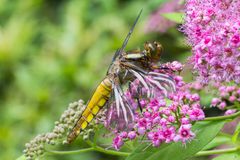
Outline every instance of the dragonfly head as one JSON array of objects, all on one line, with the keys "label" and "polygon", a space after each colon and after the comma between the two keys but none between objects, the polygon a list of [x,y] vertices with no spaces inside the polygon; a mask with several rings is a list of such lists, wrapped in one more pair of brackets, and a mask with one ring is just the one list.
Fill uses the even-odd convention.
[{"label": "dragonfly head", "polygon": [[145,52],[146,50],[146,55],[152,62],[156,62],[160,60],[160,57],[163,50],[162,46],[159,42],[153,41],[155,42],[147,42],[144,44]]}]

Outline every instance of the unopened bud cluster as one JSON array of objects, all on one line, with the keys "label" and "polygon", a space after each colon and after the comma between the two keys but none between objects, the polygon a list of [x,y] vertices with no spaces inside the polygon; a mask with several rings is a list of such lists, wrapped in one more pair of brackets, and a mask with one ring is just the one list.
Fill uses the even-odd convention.
[{"label": "unopened bud cluster", "polygon": [[[44,146],[47,144],[54,145],[58,143],[65,143],[65,139],[66,135],[70,132],[72,128],[81,115],[85,107],[84,104],[85,103],[81,100],[77,101],[79,102],[74,102],[69,104],[68,108],[64,111],[59,120],[55,122],[55,125],[53,131],[44,134],[40,134],[35,137],[35,138],[25,145],[26,149],[24,151],[25,156],[27,160],[31,160],[42,155],[45,151]],[[85,132],[80,133],[83,134],[87,132]]]},{"label": "unopened bud cluster", "polygon": [[221,84],[216,85],[216,86],[218,90],[216,97],[212,99],[211,106],[216,107],[217,107],[222,110],[226,110],[225,115],[229,115],[235,113],[237,110],[238,109],[234,107],[230,107],[233,105],[233,106],[240,103],[240,89],[239,87],[235,85],[228,86]]}]

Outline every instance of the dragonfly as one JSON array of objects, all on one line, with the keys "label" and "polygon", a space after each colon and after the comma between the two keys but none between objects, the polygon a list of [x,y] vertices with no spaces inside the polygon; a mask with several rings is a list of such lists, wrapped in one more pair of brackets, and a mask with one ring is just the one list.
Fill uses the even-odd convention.
[{"label": "dragonfly", "polygon": [[[147,96],[149,97],[154,96],[150,93],[153,89],[158,88],[163,91],[167,94],[168,90],[175,90],[175,85],[171,77],[162,73],[153,72],[154,68],[158,67],[157,63],[159,62],[162,51],[162,45],[158,42],[146,42],[144,45],[144,50],[124,51],[142,12],[142,9],[135,20],[120,49],[117,49],[114,55],[105,77],[100,83],[97,87],[92,96],[88,102],[84,110],[74,126],[68,135],[67,142],[70,143],[76,139],[80,132],[87,128],[90,122],[94,119],[101,109],[108,106],[107,110],[111,110],[107,116],[111,123],[113,123],[119,128],[129,128],[130,124],[134,121],[134,112],[133,108],[126,97],[123,92],[123,85],[136,79],[138,79],[141,84],[140,86],[147,88]],[[149,75],[153,78],[146,80]]]}]

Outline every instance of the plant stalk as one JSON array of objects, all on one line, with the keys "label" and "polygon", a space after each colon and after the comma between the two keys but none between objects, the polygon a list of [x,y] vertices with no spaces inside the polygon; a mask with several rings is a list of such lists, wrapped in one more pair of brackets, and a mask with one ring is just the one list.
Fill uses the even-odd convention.
[{"label": "plant stalk", "polygon": [[235,148],[220,149],[215,150],[203,151],[198,152],[195,156],[208,156],[216,154],[219,154],[230,153],[239,151],[240,149],[239,147],[235,147]]},{"label": "plant stalk", "polygon": [[233,119],[237,117],[238,116],[240,116],[240,111],[233,114],[224,116],[209,117],[206,118],[202,121],[215,121],[227,119]]}]

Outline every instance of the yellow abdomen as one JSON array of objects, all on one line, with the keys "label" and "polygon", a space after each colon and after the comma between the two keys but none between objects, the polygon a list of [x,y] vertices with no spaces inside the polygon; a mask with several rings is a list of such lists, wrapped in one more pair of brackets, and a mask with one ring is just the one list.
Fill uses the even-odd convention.
[{"label": "yellow abdomen", "polygon": [[112,90],[112,84],[109,78],[105,78],[100,84],[95,91],[88,103],[87,106],[78,120],[76,124],[73,128],[70,134],[68,135],[67,142],[70,143],[78,136],[81,130],[85,129],[88,125],[93,119],[104,105],[105,105],[110,96],[110,94]]}]

